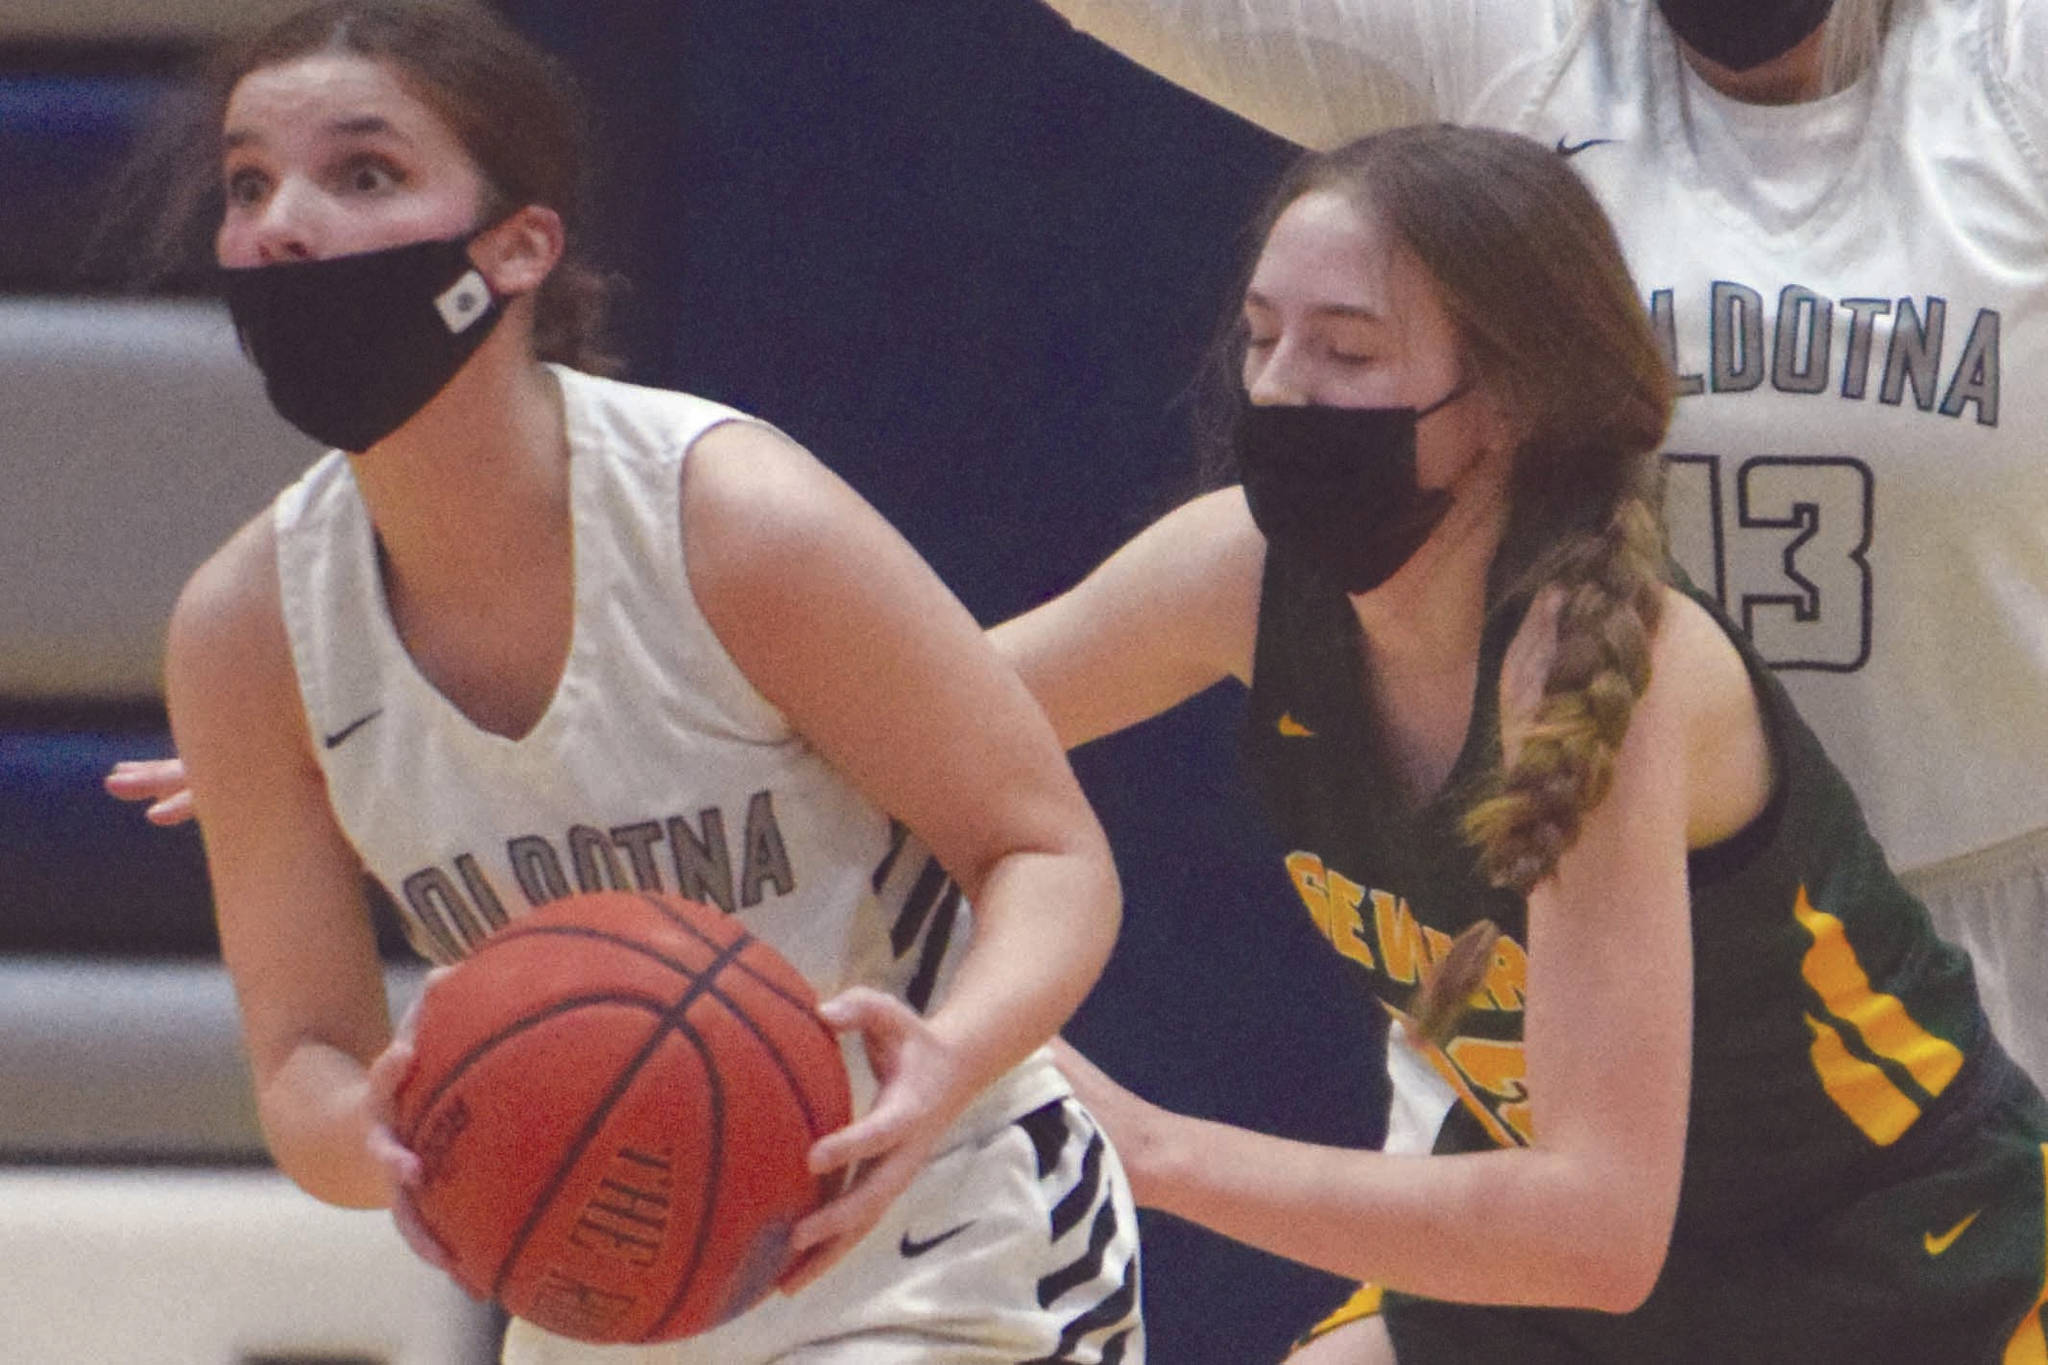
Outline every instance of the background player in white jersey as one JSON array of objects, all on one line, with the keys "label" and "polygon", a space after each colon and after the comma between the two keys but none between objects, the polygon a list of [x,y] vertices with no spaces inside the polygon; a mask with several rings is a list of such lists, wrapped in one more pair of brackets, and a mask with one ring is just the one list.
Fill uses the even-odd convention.
[{"label": "background player in white jersey", "polygon": [[1669,438],[1668,518],[1680,563],[1748,632],[1849,776],[1883,842],[1945,932],[1973,953],[1987,1011],[2021,1064],[2048,1078],[2048,637],[2048,123],[2048,3],[2038,0],[1046,0],[1077,26],[1172,80],[1294,141],[1321,148],[1392,123],[1438,118],[1510,128],[1557,147],[1604,200],[1682,387]]},{"label": "background player in white jersey", "polygon": [[166,696],[204,841],[268,1141],[279,1165],[313,1195],[342,1205],[400,1207],[417,1167],[380,1122],[409,1051],[393,1041],[361,884],[366,869],[391,890],[421,951],[452,962],[509,915],[570,890],[637,885],[718,900],[805,971],[848,1040],[861,1116],[813,1150],[815,1168],[856,1172],[840,1195],[793,1230],[801,1261],[778,1296],[710,1335],[665,1347],[602,1352],[514,1323],[508,1361],[1140,1360],[1135,1219],[1114,1158],[1041,1047],[1093,983],[1115,934],[1119,898],[1106,844],[1044,718],[965,612],[875,512],[789,439],[729,408],[589,376],[590,275],[573,267],[580,159],[566,89],[546,59],[477,7],[346,0],[291,18],[225,58],[206,146],[219,213],[213,242],[236,324],[281,413],[334,450],[203,566],[183,591],[169,634]]}]

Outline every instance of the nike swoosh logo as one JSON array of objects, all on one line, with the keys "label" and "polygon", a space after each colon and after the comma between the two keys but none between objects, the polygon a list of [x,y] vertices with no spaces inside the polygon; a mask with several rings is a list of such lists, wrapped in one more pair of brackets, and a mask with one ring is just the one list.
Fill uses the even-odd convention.
[{"label": "nike swoosh logo", "polygon": [[1315,738],[1315,732],[1297,720],[1289,713],[1283,713],[1276,725],[1276,730],[1281,736],[1289,738]]},{"label": "nike swoosh logo", "polygon": [[379,707],[330,734],[325,736],[323,742],[327,749],[332,750],[344,742],[365,725],[380,716],[383,708]]},{"label": "nike swoosh logo", "polygon": [[1947,1251],[1950,1247],[1978,1217],[1982,1210],[1977,1210],[1965,1217],[1946,1233],[1938,1236],[1932,1232],[1924,1234],[1924,1244],[1927,1254],[1931,1257],[1938,1257]]},{"label": "nike swoosh logo", "polygon": [[1613,144],[1617,139],[1598,137],[1588,139],[1575,143],[1568,143],[1564,137],[1560,136],[1557,141],[1555,150],[1562,156],[1569,158],[1593,146]]},{"label": "nike swoosh logo", "polygon": [[928,1239],[920,1240],[913,1239],[907,1231],[903,1234],[899,1246],[900,1255],[907,1259],[921,1257],[971,1227],[975,1220],[968,1220]]}]

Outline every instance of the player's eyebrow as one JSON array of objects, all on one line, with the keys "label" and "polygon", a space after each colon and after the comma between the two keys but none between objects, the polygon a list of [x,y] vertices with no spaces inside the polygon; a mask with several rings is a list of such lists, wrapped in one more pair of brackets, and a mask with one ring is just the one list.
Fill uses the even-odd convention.
[{"label": "player's eyebrow", "polygon": [[[1310,309],[1311,313],[1374,323],[1385,322],[1385,316],[1368,306],[1333,302],[1323,302],[1315,305]],[[1247,306],[1270,309],[1275,307],[1269,298],[1255,291],[1248,291],[1244,299]]]},{"label": "player's eyebrow", "polygon": [[[381,115],[366,114],[343,117],[330,122],[321,129],[327,135],[345,137],[388,136],[404,143],[411,141],[400,128]],[[234,150],[262,141],[260,135],[250,130],[229,128],[222,135],[222,148],[225,152]]]}]

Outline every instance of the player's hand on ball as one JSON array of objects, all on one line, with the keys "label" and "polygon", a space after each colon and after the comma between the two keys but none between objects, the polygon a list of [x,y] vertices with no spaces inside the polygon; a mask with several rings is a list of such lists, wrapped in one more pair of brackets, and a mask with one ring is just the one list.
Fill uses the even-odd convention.
[{"label": "player's hand on ball", "polygon": [[452,1267],[452,1259],[426,1226],[413,1199],[424,1175],[420,1158],[399,1141],[392,1126],[396,1112],[396,1097],[415,1067],[416,1055],[414,1040],[420,1001],[438,978],[453,969],[441,966],[429,972],[421,994],[404,1013],[392,1041],[373,1061],[368,1073],[371,1126],[366,1140],[369,1151],[385,1176],[389,1193],[389,1207],[400,1235],[417,1256],[444,1272]]},{"label": "player's hand on ball", "polygon": [[1056,1064],[1068,1080],[1080,1102],[1102,1126],[1125,1167],[1135,1201],[1142,1206],[1149,1202],[1146,1191],[1148,1159],[1159,1122],[1168,1117],[1167,1113],[1116,1082],[1063,1039],[1056,1036],[1050,1046]]},{"label": "player's hand on ball", "polygon": [[820,1014],[838,1031],[860,1031],[869,1063],[881,1087],[868,1114],[813,1145],[808,1164],[820,1177],[841,1172],[844,1181],[837,1195],[794,1227],[791,1242],[794,1259],[777,1286],[791,1294],[813,1281],[872,1229],[920,1170],[965,1103],[963,1069],[949,1047],[905,1002],[870,988],[855,987],[820,1005]]},{"label": "player's hand on ball", "polygon": [[111,795],[126,801],[151,803],[145,811],[145,818],[159,826],[172,826],[193,818],[192,798],[183,761],[172,756],[166,759],[126,760],[117,763],[104,779],[105,788]]}]

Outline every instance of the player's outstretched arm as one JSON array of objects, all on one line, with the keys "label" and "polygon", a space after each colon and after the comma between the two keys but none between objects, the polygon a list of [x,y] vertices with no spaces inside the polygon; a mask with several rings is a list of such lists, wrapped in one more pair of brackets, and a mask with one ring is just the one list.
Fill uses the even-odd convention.
[{"label": "player's outstretched arm", "polygon": [[912,829],[975,904],[975,936],[944,998],[928,1018],[877,1017],[856,998],[835,1008],[895,1065],[869,1113],[819,1146],[816,1162],[831,1169],[862,1162],[862,1175],[846,1193],[796,1230],[796,1243],[828,1248],[816,1270],[873,1224],[974,1096],[1053,1036],[1092,986],[1116,936],[1121,901],[1106,840],[1042,712],[972,618],[905,541],[862,499],[801,448],[764,426],[732,422],[700,437],[685,466],[681,496],[684,549],[691,588],[712,628],[751,683],[870,800]]},{"label": "player's outstretched arm", "polygon": [[251,523],[194,575],[172,615],[166,655],[166,690],[175,742],[189,772],[191,797],[204,838],[223,952],[235,988],[265,1137],[279,1166],[308,1192],[328,1202],[355,1207],[383,1207],[392,1199],[389,1178],[368,1147],[378,1107],[367,1070],[390,1038],[389,1018],[371,920],[361,894],[361,866],[332,818],[303,718],[281,616],[268,514]]},{"label": "player's outstretched arm", "polygon": [[1147,527],[1068,592],[991,630],[990,637],[1048,715],[1062,744],[1070,748],[1135,725],[1178,704],[1227,677],[1249,682],[1265,548],[1237,487],[1203,494]]},{"label": "player's outstretched arm", "polygon": [[1447,1300],[1628,1310],[1643,1301],[1660,1271],[1675,1218],[1683,1159],[1691,1060],[1691,935],[1685,864],[1687,846],[1739,827],[1767,797],[1768,779],[1743,753],[1761,753],[1761,729],[1738,657],[1703,612],[1672,601],[1655,647],[1653,680],[1634,713],[1608,796],[1588,814],[1577,841],[1531,895],[1525,1041],[1534,1138],[1528,1147],[1446,1157],[1399,1156],[1300,1143],[1166,1111],[1130,1093],[1068,1048],[1058,1054],[1078,1094],[1115,1140],[1138,1200],[1252,1245],[1344,1276]]},{"label": "player's outstretched arm", "polygon": [[1284,138],[1308,147],[1328,149],[1380,128],[1421,121],[1465,118],[1472,100],[1503,64],[1546,50],[1570,15],[1569,0],[1044,0],[1073,26],[1162,77]]}]

